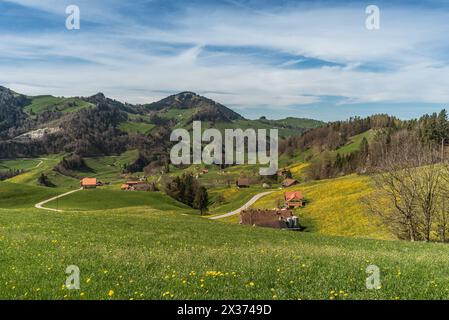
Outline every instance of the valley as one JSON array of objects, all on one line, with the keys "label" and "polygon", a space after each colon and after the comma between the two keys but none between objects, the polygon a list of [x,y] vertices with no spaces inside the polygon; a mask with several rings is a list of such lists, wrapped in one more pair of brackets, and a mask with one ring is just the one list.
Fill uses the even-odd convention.
[{"label": "valley", "polygon": [[[151,105],[134,106],[111,100],[100,94],[87,98],[24,97],[16,106],[21,125],[2,130],[0,172],[8,173],[0,184],[0,299],[205,299],[448,299],[446,268],[449,258],[449,247],[443,243],[408,242],[365,206],[364,200],[378,191],[375,167],[386,136],[391,146],[402,128],[411,124],[383,115],[328,124],[313,120],[289,118],[282,120],[248,120],[229,109],[203,97],[187,92],[167,98]],[[176,166],[168,161],[169,145],[167,133],[178,127],[191,131],[194,120],[202,120],[205,128],[228,129],[239,128],[278,129],[280,136],[279,171],[271,176],[259,176],[260,164],[229,165],[199,164]],[[302,231],[287,231],[239,224],[240,217],[236,210],[247,205],[253,210],[283,207],[285,192],[303,193],[305,205],[291,210],[299,219]],[[179,189],[169,189],[182,181],[189,187],[204,188],[207,192],[207,209],[202,214],[191,194],[179,195]],[[65,286],[65,270],[68,265],[77,265],[81,271],[81,290],[68,290]],[[382,287],[378,290],[366,290],[366,268],[373,264],[382,269]],[[18,141],[15,137],[51,125],[61,129],[34,139]],[[128,182],[149,184],[151,191],[134,191],[122,188]],[[80,180],[87,177],[96,179],[95,188],[80,190]],[[282,184],[287,180],[296,181],[290,187]],[[195,185],[187,185],[190,178]]]}]

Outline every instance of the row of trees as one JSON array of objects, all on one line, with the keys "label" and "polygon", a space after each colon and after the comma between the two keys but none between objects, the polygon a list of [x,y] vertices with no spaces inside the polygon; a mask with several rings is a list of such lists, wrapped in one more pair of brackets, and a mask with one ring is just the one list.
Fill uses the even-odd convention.
[{"label": "row of trees", "polygon": [[164,189],[167,195],[193,208],[200,210],[201,214],[205,213],[208,208],[209,202],[207,189],[199,184],[198,180],[194,178],[192,174],[183,174],[182,176],[178,176],[174,178],[168,178],[168,180],[164,182]]},{"label": "row of trees", "polygon": [[15,176],[23,173],[24,171],[25,170],[13,169],[9,169],[7,170],[0,170],[0,181],[3,180],[5,180],[11,178]]}]

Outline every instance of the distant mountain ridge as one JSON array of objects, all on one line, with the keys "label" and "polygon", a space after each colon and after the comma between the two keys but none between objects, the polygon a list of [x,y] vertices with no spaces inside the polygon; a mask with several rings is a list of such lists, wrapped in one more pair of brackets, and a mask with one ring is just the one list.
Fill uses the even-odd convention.
[{"label": "distant mountain ridge", "polygon": [[269,120],[264,117],[258,120],[249,120],[224,105],[192,92],[187,91],[172,95],[154,103],[139,105],[124,103],[107,97],[101,92],[88,97],[56,97],[48,95],[28,96],[18,93],[4,87],[0,87],[0,154],[4,157],[39,156],[37,155],[65,152],[73,152],[89,156],[119,153],[129,149],[154,148],[158,145],[162,149],[167,148],[167,142],[172,129],[182,127],[189,129],[193,121],[199,120],[203,122],[203,128],[212,127],[220,129],[230,128],[253,129],[264,128],[279,128],[281,138],[300,134],[309,129],[323,125],[323,122],[309,119],[289,118],[282,120]]}]

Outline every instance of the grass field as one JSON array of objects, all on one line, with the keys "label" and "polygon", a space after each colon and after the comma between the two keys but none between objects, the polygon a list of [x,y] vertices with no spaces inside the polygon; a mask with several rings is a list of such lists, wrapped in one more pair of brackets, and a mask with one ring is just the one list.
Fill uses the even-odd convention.
[{"label": "grass field", "polygon": [[[12,178],[8,180],[10,182],[31,185],[37,185],[37,179],[42,173],[46,174],[51,182],[58,188],[73,189],[79,187],[79,179],[87,176],[94,177],[106,182],[114,184],[118,184],[127,179],[123,176],[122,171],[124,164],[132,163],[137,157],[137,151],[128,151],[120,155],[112,156],[85,158],[85,161],[90,170],[81,172],[75,171],[70,172],[70,175],[63,175],[53,170],[56,165],[62,160],[63,155],[51,155],[41,159],[21,159],[0,161],[0,171],[2,165],[9,166],[13,166],[16,168],[26,167],[28,171]],[[36,168],[41,160],[43,162]]]},{"label": "grass field", "polygon": [[[308,231],[316,232],[322,234],[355,237],[364,237],[382,239],[390,239],[391,235],[380,225],[378,219],[368,214],[360,199],[371,192],[372,188],[369,177],[353,175],[340,178],[311,182],[289,188],[288,190],[297,190],[301,191],[308,202],[305,208],[295,210],[296,214],[300,217],[301,223],[306,226]],[[260,208],[274,208],[278,202],[282,202],[284,190],[280,190],[263,198],[256,203],[253,207]]]},{"label": "grass field", "polygon": [[[411,243],[343,238],[242,226],[216,222],[189,215],[180,215],[181,211],[171,212],[143,209],[118,209],[104,212],[48,213],[32,209],[12,210],[0,209],[0,298],[5,299],[239,299],[426,299],[449,299],[447,269],[449,262],[449,247],[440,244]],[[376,264],[381,269],[381,290],[367,290],[365,286],[366,266]],[[65,288],[66,268],[69,264],[80,267],[81,289],[70,291]]]},{"label": "grass field", "polygon": [[68,113],[72,113],[84,108],[92,107],[93,105],[90,103],[77,98],[64,98],[45,95],[46,96],[41,96],[29,97],[32,103],[24,107],[24,111],[30,114],[37,114],[41,113],[45,111],[60,111]]},{"label": "grass field", "polygon": [[337,149],[337,152],[341,154],[341,155],[345,155],[358,150],[360,149],[360,145],[364,137],[365,138],[366,138],[369,143],[373,138],[375,134],[375,130],[369,130],[367,131],[362,133],[354,136],[350,138],[349,142],[345,145]]},{"label": "grass field", "polygon": [[17,159],[15,160],[0,160],[0,170],[8,170],[12,169],[19,170],[29,170],[34,168],[40,164],[41,160],[37,159]]},{"label": "grass field", "polygon": [[156,126],[153,124],[148,123],[144,122],[138,122],[128,121],[120,124],[119,129],[125,132],[132,133],[146,133],[150,131]]},{"label": "grass field", "polygon": [[146,206],[160,210],[180,210],[180,209],[194,213],[188,207],[159,192],[131,192],[115,190],[102,189],[83,190],[72,194],[66,197],[47,203],[46,207],[64,210],[80,211],[107,210],[119,208]]},{"label": "grass field", "polygon": [[58,189],[41,187],[36,186],[24,185],[0,181],[0,208],[8,208],[12,209],[23,208],[31,208],[37,203],[44,200],[52,197],[62,192]]},{"label": "grass field", "polygon": [[[62,193],[69,189],[68,178],[51,171],[61,156],[47,157],[40,167],[0,184],[0,299],[281,299],[449,299],[449,278],[446,273],[449,262],[449,247],[445,244],[390,241],[391,237],[365,210],[359,199],[373,190],[368,177],[353,175],[340,178],[305,183],[289,189],[302,191],[308,202],[306,208],[296,210],[302,222],[307,228],[305,232],[294,232],[246,226],[206,219],[193,210],[160,193],[119,191],[112,187],[80,191],[45,206],[66,210],[58,213],[34,209],[36,203]],[[238,208],[256,194],[267,190],[256,186],[246,189],[222,186],[210,189],[211,213],[224,213]],[[112,181],[119,178],[121,166],[136,157],[134,152],[114,157],[90,158],[86,160],[94,175]],[[66,268],[74,264],[81,269],[81,290],[68,290],[65,286]],[[381,287],[377,290],[368,290],[365,285],[367,276],[366,267],[375,264],[381,271]],[[37,175],[43,171],[56,175],[51,179],[61,179],[61,188],[47,188],[35,186]],[[282,198],[284,190],[273,189],[274,193],[261,199],[254,206],[269,208],[275,207]],[[301,174],[306,164],[292,164],[290,168],[294,174]],[[213,171],[201,178],[212,180],[220,173]],[[231,167],[230,174],[240,174],[244,168]],[[220,204],[215,202],[220,193],[225,200]],[[226,221],[236,222],[239,216],[233,216]]]},{"label": "grass field", "polygon": [[[255,195],[262,192],[267,191],[261,188],[262,187],[253,186],[249,188],[244,188],[240,189],[235,186],[231,187],[215,188],[209,191],[210,201],[214,203],[209,209],[209,214],[213,215],[216,214],[224,214],[230,212],[239,208],[247,202]],[[216,201],[221,194],[223,197],[223,202],[220,203]]]}]

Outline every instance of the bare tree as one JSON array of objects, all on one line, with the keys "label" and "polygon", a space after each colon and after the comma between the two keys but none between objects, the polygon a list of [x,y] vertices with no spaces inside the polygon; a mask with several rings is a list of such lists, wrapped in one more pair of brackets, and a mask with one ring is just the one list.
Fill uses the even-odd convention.
[{"label": "bare tree", "polygon": [[373,178],[377,190],[364,201],[372,212],[381,217],[382,221],[389,227],[392,232],[401,239],[430,241],[436,224],[442,225],[446,231],[447,223],[447,217],[441,213],[447,214],[442,207],[441,197],[445,174],[441,163],[437,163],[439,159],[438,151],[431,146],[425,146],[420,143],[417,136],[408,131],[402,131],[393,137],[387,151],[382,158],[378,159]]}]

